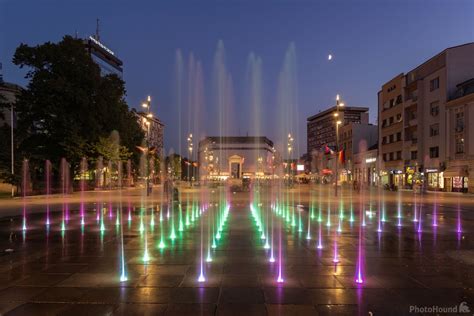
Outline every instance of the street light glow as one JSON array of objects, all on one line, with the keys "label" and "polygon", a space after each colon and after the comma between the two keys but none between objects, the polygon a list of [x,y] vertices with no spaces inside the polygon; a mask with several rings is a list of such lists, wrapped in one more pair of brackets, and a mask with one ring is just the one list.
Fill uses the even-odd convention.
[{"label": "street light glow", "polygon": [[143,103],[142,106],[144,108],[148,108],[148,104],[147,103]]}]

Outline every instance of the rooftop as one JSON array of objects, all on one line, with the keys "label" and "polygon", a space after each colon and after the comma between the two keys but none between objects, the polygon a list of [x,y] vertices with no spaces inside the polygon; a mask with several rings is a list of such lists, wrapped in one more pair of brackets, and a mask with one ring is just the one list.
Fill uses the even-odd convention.
[{"label": "rooftop", "polygon": [[[328,108],[328,109],[318,113],[308,118],[307,119],[308,122],[325,116],[332,113],[336,111],[336,106],[332,106],[334,107]],[[354,111],[363,113],[369,111],[369,107],[362,107],[346,106],[342,106],[344,107],[339,107],[339,111],[341,112],[350,111]]]}]

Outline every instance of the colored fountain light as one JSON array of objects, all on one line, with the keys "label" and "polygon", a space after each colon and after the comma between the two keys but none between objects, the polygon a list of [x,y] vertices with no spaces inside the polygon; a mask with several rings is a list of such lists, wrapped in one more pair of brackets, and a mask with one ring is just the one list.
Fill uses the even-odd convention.
[{"label": "colored fountain light", "polygon": [[200,275],[198,278],[198,282],[205,282],[206,280],[203,274],[202,275],[202,271]]},{"label": "colored fountain light", "polygon": [[125,282],[129,279],[128,278],[125,274],[121,274],[120,278],[120,282]]}]

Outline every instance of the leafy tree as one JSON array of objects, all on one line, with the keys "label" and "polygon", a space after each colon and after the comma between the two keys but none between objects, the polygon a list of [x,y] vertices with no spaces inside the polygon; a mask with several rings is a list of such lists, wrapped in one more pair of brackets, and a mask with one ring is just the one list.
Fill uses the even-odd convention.
[{"label": "leafy tree", "polygon": [[116,162],[120,160],[124,161],[130,158],[132,154],[126,146],[120,145],[120,141],[117,131],[113,131],[109,137],[100,137],[98,142],[92,147],[92,151],[97,153],[98,155],[103,157],[106,161],[112,161]]},{"label": "leafy tree", "polygon": [[66,35],[59,43],[48,42],[34,47],[22,44],[17,48],[12,62],[21,68],[28,68],[26,76],[29,81],[27,88],[20,93],[15,104],[17,115],[17,129],[16,134],[18,146],[17,159],[25,157],[30,160],[30,166],[41,166],[45,159],[50,159],[57,166],[62,156],[66,157],[77,172],[81,157],[88,156],[93,158],[100,155],[105,146],[92,146],[96,144],[106,145],[104,140],[115,130],[119,133],[123,145],[130,152],[134,152],[136,145],[140,144],[143,138],[143,133],[134,116],[129,110],[124,98],[126,92],[123,81],[115,75],[101,76],[100,69],[87,52],[82,41]]}]

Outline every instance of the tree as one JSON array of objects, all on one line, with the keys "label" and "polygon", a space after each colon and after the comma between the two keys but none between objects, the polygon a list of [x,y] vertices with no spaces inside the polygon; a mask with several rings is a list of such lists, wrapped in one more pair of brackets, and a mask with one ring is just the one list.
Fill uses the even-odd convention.
[{"label": "tree", "polygon": [[18,145],[17,159],[25,157],[30,160],[30,165],[42,165],[45,159],[50,159],[56,166],[62,157],[66,157],[77,172],[81,158],[85,156],[96,157],[100,155],[98,148],[90,145],[101,143],[101,138],[107,138],[114,129],[119,133],[123,144],[131,153],[143,138],[143,133],[134,116],[129,110],[124,98],[126,93],[123,81],[115,75],[101,76],[100,69],[87,52],[82,41],[66,35],[59,43],[48,42],[34,47],[22,44],[17,48],[12,62],[21,68],[29,68],[26,77],[29,81],[27,88],[20,93],[15,104],[17,119],[16,141]]},{"label": "tree", "polygon": [[124,161],[130,158],[132,154],[126,146],[120,145],[120,141],[118,133],[114,130],[109,137],[100,137],[98,142],[92,147],[92,152],[94,152],[105,159],[105,160],[110,161],[116,162],[120,160]]}]

